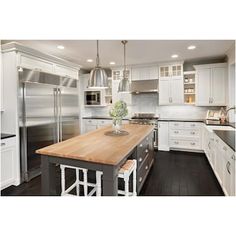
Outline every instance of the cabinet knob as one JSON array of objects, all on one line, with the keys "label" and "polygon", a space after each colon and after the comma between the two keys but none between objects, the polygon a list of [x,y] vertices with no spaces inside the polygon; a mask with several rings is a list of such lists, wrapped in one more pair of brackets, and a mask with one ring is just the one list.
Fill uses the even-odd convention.
[{"label": "cabinet knob", "polygon": [[142,179],[144,178],[140,177],[139,180],[139,182],[142,182]]},{"label": "cabinet knob", "polygon": [[149,150],[147,149],[145,151],[147,154]]},{"label": "cabinet knob", "polygon": [[140,144],[140,147],[143,147],[143,144]]},{"label": "cabinet knob", "polygon": [[178,134],[180,132],[178,131],[174,131],[174,133]]},{"label": "cabinet knob", "polygon": [[179,144],[179,142],[177,141],[173,142],[176,144]]},{"label": "cabinet knob", "polygon": [[147,170],[148,170],[148,165],[144,168]]},{"label": "cabinet knob", "polygon": [[195,143],[193,142],[191,142],[191,145],[195,145]]},{"label": "cabinet knob", "polygon": [[143,159],[141,158],[139,158],[139,162],[142,162]]},{"label": "cabinet knob", "polygon": [[194,135],[196,133],[193,131],[190,133]]}]

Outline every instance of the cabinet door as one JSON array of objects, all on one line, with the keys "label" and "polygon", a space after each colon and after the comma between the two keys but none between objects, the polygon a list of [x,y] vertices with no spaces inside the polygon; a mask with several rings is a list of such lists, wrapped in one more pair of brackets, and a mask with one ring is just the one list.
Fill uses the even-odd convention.
[{"label": "cabinet door", "polygon": [[165,79],[161,78],[163,79],[159,79],[159,105],[169,105],[170,103],[170,81],[169,79]]},{"label": "cabinet door", "polygon": [[55,65],[54,69],[54,73],[59,75],[73,78],[78,79],[78,71],[75,69],[67,67],[60,65]]},{"label": "cabinet door", "polygon": [[184,99],[183,84],[183,79],[180,75],[180,77],[171,77],[170,81],[170,100],[171,104],[182,104],[184,103]]},{"label": "cabinet door", "polygon": [[227,158],[226,156],[221,158],[223,158],[222,165],[223,163],[223,187],[225,192],[227,196],[231,195],[231,181],[232,167],[231,163]]},{"label": "cabinet door", "polygon": [[19,66],[25,67],[31,69],[41,70],[47,72],[52,73],[54,72],[53,67],[53,63],[43,60],[39,58],[23,54],[20,54],[19,57]]},{"label": "cabinet door", "polygon": [[0,111],[3,111],[4,109],[4,104],[3,100],[4,98],[3,91],[4,93],[3,84],[3,76],[2,61],[2,57],[1,48],[0,51],[0,88],[1,96],[0,100],[1,98],[0,105]]},{"label": "cabinet door", "polygon": [[211,106],[210,100],[211,94],[211,69],[209,68],[203,68],[205,69],[200,69],[197,71],[196,90],[196,105],[201,106]]},{"label": "cabinet door", "polygon": [[160,66],[159,69],[159,77],[162,78],[167,78],[171,76],[171,70],[170,66],[166,65],[167,66]]},{"label": "cabinet door", "polygon": [[182,76],[183,74],[183,70],[182,65],[172,65],[171,68],[171,75],[174,76]]},{"label": "cabinet door", "polygon": [[211,86],[211,95],[212,99],[211,104],[213,105],[222,106],[226,105],[226,77],[227,73],[226,68],[212,68]]},{"label": "cabinet door", "polygon": [[15,149],[14,147],[9,147],[5,148],[2,148],[1,153],[1,189],[5,188],[13,184],[14,180],[14,176],[15,172],[14,167]]},{"label": "cabinet door", "polygon": [[167,122],[158,122],[158,150],[167,151],[169,151],[169,123]]},{"label": "cabinet door", "polygon": [[219,182],[222,186],[223,180],[223,163],[224,153],[222,151],[222,146],[220,145],[216,145],[215,148],[215,172],[217,176]]},{"label": "cabinet door", "polygon": [[149,68],[150,72],[150,78],[149,79],[151,80],[158,79],[158,67],[156,66],[151,67]]}]

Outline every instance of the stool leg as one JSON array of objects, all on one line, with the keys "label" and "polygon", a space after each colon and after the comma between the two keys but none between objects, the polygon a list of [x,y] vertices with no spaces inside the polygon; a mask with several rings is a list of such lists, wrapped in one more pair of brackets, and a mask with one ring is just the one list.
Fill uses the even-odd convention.
[{"label": "stool leg", "polygon": [[83,169],[83,178],[84,182],[83,180],[84,186],[84,196],[87,196],[88,194],[88,189],[87,182],[88,184],[87,179],[87,174],[88,170],[87,169]]},{"label": "stool leg", "polygon": [[125,188],[125,196],[129,196],[129,175],[126,173],[124,173]]},{"label": "stool leg", "polygon": [[61,195],[62,197],[65,193],[65,168],[61,166],[60,165],[61,171]]},{"label": "stool leg", "polygon": [[137,196],[136,187],[136,166],[133,171],[133,196]]},{"label": "stool leg", "polygon": [[76,168],[76,195],[79,196],[80,196],[80,190],[79,177],[79,170],[80,169]]},{"label": "stool leg", "polygon": [[101,196],[101,179],[102,173],[100,171],[96,171],[96,196]]}]

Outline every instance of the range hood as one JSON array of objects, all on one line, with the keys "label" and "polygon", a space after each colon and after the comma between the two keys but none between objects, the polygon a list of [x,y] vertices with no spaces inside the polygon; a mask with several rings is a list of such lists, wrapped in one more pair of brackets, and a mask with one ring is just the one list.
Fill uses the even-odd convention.
[{"label": "range hood", "polygon": [[149,93],[158,93],[158,80],[141,80],[137,81],[132,81],[131,86],[131,92],[132,94]]}]

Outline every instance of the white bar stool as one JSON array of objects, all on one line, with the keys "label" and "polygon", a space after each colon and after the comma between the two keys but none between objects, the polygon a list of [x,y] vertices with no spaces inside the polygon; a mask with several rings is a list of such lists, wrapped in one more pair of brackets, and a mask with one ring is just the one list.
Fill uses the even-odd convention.
[{"label": "white bar stool", "polygon": [[[136,177],[137,161],[133,159],[131,160],[127,160],[124,165],[123,165],[119,171],[118,176],[118,178],[123,178],[125,183],[125,190],[118,190],[118,194],[124,195],[127,196],[137,196],[136,187]],[[129,178],[132,173],[133,173],[133,191],[131,192],[129,192]]]},{"label": "white bar stool", "polygon": [[[79,196],[80,196],[80,185],[82,185],[84,190],[84,196],[92,196],[96,191],[96,196],[101,196],[101,180],[102,172],[98,171],[96,171],[96,183],[89,183],[87,179],[88,173],[88,169],[76,167],[65,165],[60,165],[61,171],[61,187],[62,191],[61,192],[61,196],[73,196],[73,194],[70,194],[70,190],[71,192],[75,187],[76,189],[76,195]],[[70,169],[74,169],[76,172],[76,179],[74,183],[69,187],[66,190],[65,185],[65,170],[66,168]],[[80,171],[82,171],[83,175],[83,179],[82,182],[79,178]],[[93,187],[91,191],[88,194],[88,187]]]}]

